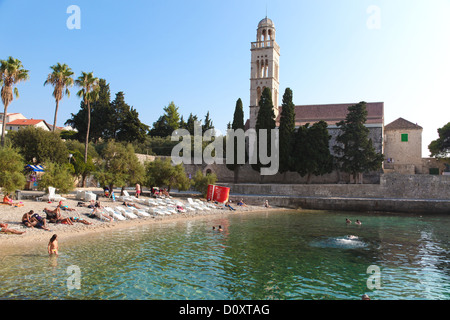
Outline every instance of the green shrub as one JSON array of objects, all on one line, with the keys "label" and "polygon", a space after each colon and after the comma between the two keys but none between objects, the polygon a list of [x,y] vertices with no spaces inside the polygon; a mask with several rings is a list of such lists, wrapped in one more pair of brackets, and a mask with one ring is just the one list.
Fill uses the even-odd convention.
[{"label": "green shrub", "polygon": [[24,170],[24,164],[23,157],[14,149],[9,147],[0,148],[0,186],[3,192],[11,194],[17,189],[23,189],[26,183],[26,179],[23,172]]},{"label": "green shrub", "polygon": [[207,174],[205,177],[199,169],[194,176],[192,180],[192,184],[195,190],[201,192],[204,197],[206,197],[207,193],[208,185],[210,184],[214,184],[217,180],[217,176],[214,174]]},{"label": "green shrub", "polygon": [[69,164],[58,164],[50,162],[44,164],[44,168],[45,172],[42,177],[38,184],[39,189],[48,191],[48,187],[52,187],[56,188],[57,192],[65,194],[73,190],[74,190],[74,178],[71,172]]}]

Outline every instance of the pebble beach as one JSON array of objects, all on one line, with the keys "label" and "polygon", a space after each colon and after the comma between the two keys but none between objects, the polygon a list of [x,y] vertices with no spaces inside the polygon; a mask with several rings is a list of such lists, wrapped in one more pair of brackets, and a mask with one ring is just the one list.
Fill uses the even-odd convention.
[{"label": "pebble beach", "polygon": [[[84,219],[92,224],[88,225],[79,222],[75,222],[71,225],[58,223],[46,223],[49,230],[45,230],[38,228],[30,228],[25,226],[21,223],[23,215],[28,211],[32,210],[43,218],[47,217],[44,211],[45,208],[53,210],[58,206],[58,202],[27,200],[21,200],[21,206],[0,205],[0,223],[4,224],[8,224],[8,229],[13,229],[26,232],[22,234],[12,234],[0,232],[0,239],[1,247],[5,250],[0,250],[0,254],[7,249],[17,248],[21,246],[37,245],[41,246],[46,245],[53,234],[58,234],[58,239],[65,239],[75,237],[89,237],[90,234],[118,228],[123,228],[134,227],[138,225],[154,223],[162,223],[182,219],[196,219],[231,214],[256,212],[270,210],[280,210],[280,208],[265,208],[263,205],[259,206],[254,205],[240,206],[233,202],[231,206],[237,210],[233,211],[228,208],[212,208],[207,211],[199,210],[160,216],[153,214],[148,217],[141,217],[134,219],[107,221],[101,220],[97,217],[90,217],[93,209],[85,207],[80,207],[76,205],[81,201],[76,199],[74,195],[62,195],[67,199],[62,202],[64,206],[75,209],[74,211],[61,210],[62,218],[75,217]],[[100,197],[98,199],[104,207],[111,207],[109,208],[121,207],[125,208],[122,201],[117,200],[113,201],[108,198]],[[188,205],[187,199],[182,197],[172,197],[176,201]],[[140,208],[146,210],[152,207],[136,202],[135,204]],[[141,200],[151,199],[148,197],[141,197]]]}]

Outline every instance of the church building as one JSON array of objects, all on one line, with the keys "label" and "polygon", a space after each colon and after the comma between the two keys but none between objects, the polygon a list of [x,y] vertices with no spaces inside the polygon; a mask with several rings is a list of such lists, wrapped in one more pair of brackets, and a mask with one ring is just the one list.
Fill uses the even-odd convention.
[{"label": "church building", "polygon": [[[277,127],[278,126],[282,108],[279,104],[280,96],[279,81],[280,48],[276,41],[276,31],[275,26],[272,20],[266,17],[259,22],[256,34],[256,41],[251,43],[251,65],[250,88],[250,117],[246,123],[246,129],[251,128],[255,128],[259,108],[258,104],[263,90],[268,86],[271,90],[275,115]],[[326,121],[328,125],[329,132],[332,137],[330,143],[330,149],[333,153],[332,147],[334,144],[339,131],[336,125],[339,121],[344,120],[348,111],[348,107],[358,103],[359,101],[351,103],[309,105],[295,105],[296,123],[296,128],[307,123],[313,124],[321,120]],[[368,114],[367,120],[365,125],[369,128],[369,135],[377,152],[383,153],[384,102],[367,102],[366,107]]]},{"label": "church building", "polygon": [[[383,169],[385,173],[393,172],[407,174],[428,173],[435,169],[437,165],[429,159],[422,159],[421,150],[421,143],[422,127],[401,118],[385,126],[384,121],[384,102],[366,102],[367,118],[365,125],[369,130],[369,134],[376,152],[385,154]],[[278,127],[282,108],[279,103],[284,93],[284,89],[280,92],[279,70],[280,66],[280,47],[276,41],[276,30],[273,21],[266,17],[259,22],[256,33],[256,41],[251,44],[250,104],[249,102],[250,113],[245,125],[245,130],[255,128],[259,108],[258,104],[263,90],[268,87],[271,91],[276,124]],[[338,103],[295,106],[295,122],[297,128],[308,123],[313,124],[322,120],[328,124],[328,131],[331,136],[330,143],[330,152],[335,155],[333,148],[340,131],[336,124],[346,118],[349,107],[361,101],[356,101],[348,103]],[[205,164],[187,166],[187,172],[193,174],[199,169],[205,174],[209,172],[215,173],[221,182],[234,182],[234,172],[230,170],[224,165],[203,163]],[[306,183],[306,177],[301,177],[297,172],[289,172],[265,177],[264,183]],[[312,177],[311,183],[335,184],[349,181],[349,175],[335,170],[330,174]],[[253,183],[261,181],[261,175],[247,164],[239,171],[239,183]],[[375,173],[365,174],[363,179],[364,183],[379,183],[380,171]]]}]

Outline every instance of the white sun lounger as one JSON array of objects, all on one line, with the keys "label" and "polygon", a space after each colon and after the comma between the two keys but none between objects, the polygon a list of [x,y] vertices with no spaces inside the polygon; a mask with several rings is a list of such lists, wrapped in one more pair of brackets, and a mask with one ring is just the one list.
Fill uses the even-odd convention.
[{"label": "white sun lounger", "polygon": [[205,203],[200,200],[196,199],[195,202],[196,200],[197,205],[201,207],[205,210],[210,211],[211,209],[205,204],[207,203]]},{"label": "white sun lounger", "polygon": [[197,211],[197,209],[188,205],[184,206],[184,208],[188,211],[195,211],[193,212]]},{"label": "white sun lounger", "polygon": [[117,212],[112,208],[108,207],[104,207],[104,209],[109,216],[114,217],[112,218],[122,221],[127,219],[119,212]]},{"label": "white sun lounger", "polygon": [[177,214],[178,212],[177,213],[176,207],[172,206],[167,206],[166,208],[166,212],[167,211],[173,214]]},{"label": "white sun lounger", "polygon": [[162,216],[166,215],[165,211],[160,209],[157,207],[151,207],[153,208],[149,208],[149,212],[153,214],[158,216]]},{"label": "white sun lounger", "polygon": [[198,210],[204,211],[204,208],[201,206],[200,206],[191,199],[193,198],[187,198],[189,205],[189,206],[194,208]]},{"label": "white sun lounger", "polygon": [[158,206],[157,208],[158,210],[163,212],[166,215],[171,215],[172,213],[173,212],[169,211],[167,207],[163,206]]},{"label": "white sun lounger", "polygon": [[[104,212],[105,211],[100,211],[93,209],[91,213],[92,214],[93,214],[102,221],[104,220],[106,221],[110,221],[110,220],[103,216],[105,215],[109,216],[110,215]],[[114,220],[113,216],[112,219],[113,220]]]},{"label": "white sun lounger", "polygon": [[120,211],[124,217],[125,215],[125,217],[130,219],[134,219],[138,218],[138,216],[134,214],[131,210],[126,209],[122,207],[116,207],[116,209]]},{"label": "white sun lounger", "polygon": [[149,217],[150,215],[150,214],[146,212],[146,211],[142,209],[132,208],[133,213],[134,213],[139,216],[144,217]]},{"label": "white sun lounger", "polygon": [[63,197],[58,194],[55,194],[56,189],[53,187],[48,187],[49,191],[49,193],[43,196],[42,199],[44,201],[60,201],[67,200],[67,199]]}]

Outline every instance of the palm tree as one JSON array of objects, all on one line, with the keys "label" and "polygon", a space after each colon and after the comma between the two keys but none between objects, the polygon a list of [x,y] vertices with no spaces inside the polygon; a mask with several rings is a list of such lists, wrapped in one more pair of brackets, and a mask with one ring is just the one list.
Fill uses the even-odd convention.
[{"label": "palm tree", "polygon": [[44,83],[44,86],[48,84],[52,85],[54,87],[53,96],[55,98],[56,104],[54,119],[53,132],[56,128],[57,116],[59,106],[59,102],[65,94],[70,98],[70,92],[68,88],[73,85],[74,81],[71,76],[74,74],[71,69],[65,64],[56,63],[58,64],[49,67],[54,71],[49,74],[47,79]]},{"label": "palm tree", "polygon": [[22,81],[25,81],[29,79],[29,71],[24,69],[21,61],[10,56],[7,60],[0,60],[0,77],[1,95],[1,99],[4,105],[3,123],[2,128],[1,141],[1,145],[3,148],[5,141],[5,130],[7,114],[7,109],[10,103],[13,101],[14,95],[18,98],[19,94],[17,87],[13,87]]},{"label": "palm tree", "polygon": [[84,159],[87,164],[87,159],[89,138],[90,124],[91,118],[90,103],[95,101],[98,99],[99,89],[99,79],[94,77],[93,72],[87,73],[82,71],[82,75],[78,77],[75,81],[76,85],[82,89],[77,92],[78,97],[82,98],[85,106],[87,105],[87,113],[88,117],[87,126],[85,146],[85,152]]}]

